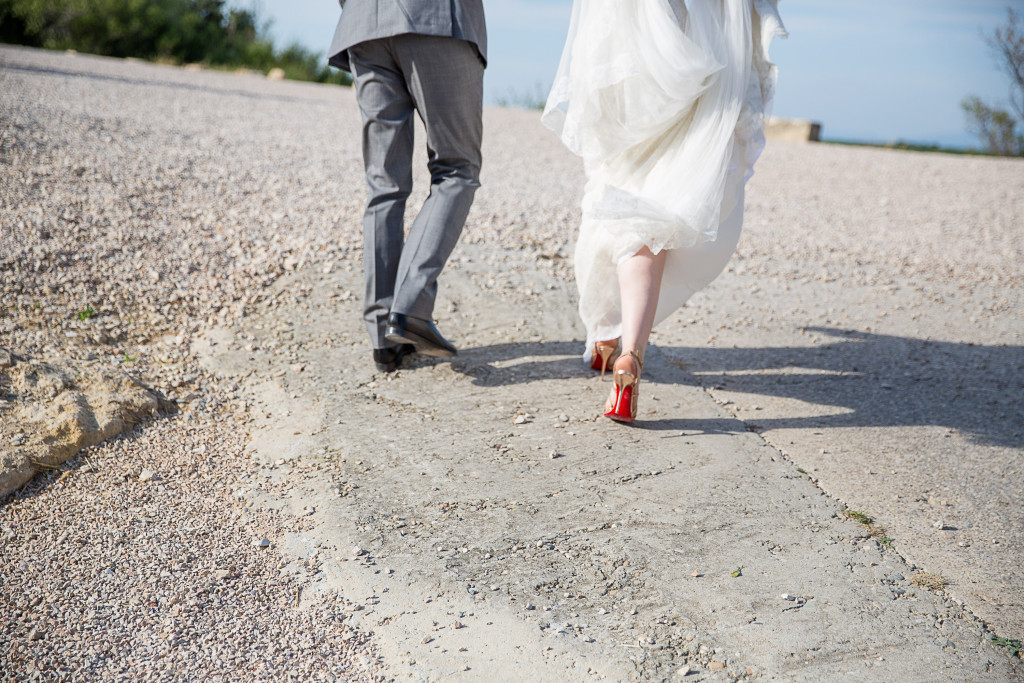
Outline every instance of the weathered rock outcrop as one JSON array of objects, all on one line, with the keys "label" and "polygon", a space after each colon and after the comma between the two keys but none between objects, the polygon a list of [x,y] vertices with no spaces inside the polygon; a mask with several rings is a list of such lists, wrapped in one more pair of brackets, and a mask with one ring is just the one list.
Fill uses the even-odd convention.
[{"label": "weathered rock outcrop", "polygon": [[40,470],[60,465],[75,456],[81,449],[101,442],[123,432],[160,411],[172,407],[161,396],[124,372],[73,361],[57,364],[24,359],[0,349],[0,391],[5,399],[0,426],[0,500],[28,481]]}]

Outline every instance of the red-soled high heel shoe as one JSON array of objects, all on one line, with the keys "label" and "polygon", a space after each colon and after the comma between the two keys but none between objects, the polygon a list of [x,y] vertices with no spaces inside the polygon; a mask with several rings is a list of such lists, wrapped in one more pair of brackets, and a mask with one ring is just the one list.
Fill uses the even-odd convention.
[{"label": "red-soled high heel shoe", "polygon": [[596,342],[592,354],[591,369],[601,371],[601,378],[603,379],[605,372],[611,365],[618,356],[619,346],[618,339],[610,341],[600,341]]},{"label": "red-soled high heel shoe", "polygon": [[614,371],[612,392],[606,405],[604,415],[611,419],[622,422],[631,422],[635,420],[638,406],[638,393],[640,376],[642,372],[642,364],[636,351],[631,350],[626,354],[631,362],[631,370],[619,369]]}]

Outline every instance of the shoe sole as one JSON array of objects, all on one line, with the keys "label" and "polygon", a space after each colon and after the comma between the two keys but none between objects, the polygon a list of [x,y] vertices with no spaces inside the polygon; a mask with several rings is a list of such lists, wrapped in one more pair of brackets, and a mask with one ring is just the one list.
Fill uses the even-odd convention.
[{"label": "shoe sole", "polygon": [[392,342],[412,344],[415,348],[417,353],[434,357],[454,357],[458,353],[435,345],[427,340],[407,330],[403,330],[393,327],[388,327],[386,330],[385,338]]}]

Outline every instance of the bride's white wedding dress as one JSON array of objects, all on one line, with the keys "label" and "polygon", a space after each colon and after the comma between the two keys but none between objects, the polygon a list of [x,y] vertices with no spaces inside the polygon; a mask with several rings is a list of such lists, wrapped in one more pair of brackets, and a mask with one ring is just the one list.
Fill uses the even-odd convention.
[{"label": "bride's white wedding dress", "polygon": [[774,90],[776,71],[767,54],[772,38],[785,32],[773,0],[575,0],[568,38],[542,121],[583,159],[588,180],[583,201],[583,218],[574,257],[581,316],[587,328],[587,358],[595,341],[619,338],[622,329],[616,266],[646,246],[654,252],[669,250],[654,324],[659,323],[720,274],[735,249],[742,226],[744,185],[764,145],[764,121]]}]

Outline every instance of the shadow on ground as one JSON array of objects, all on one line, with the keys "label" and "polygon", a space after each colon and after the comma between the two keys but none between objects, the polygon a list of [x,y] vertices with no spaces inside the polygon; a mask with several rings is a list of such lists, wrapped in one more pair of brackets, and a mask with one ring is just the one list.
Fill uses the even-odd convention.
[{"label": "shadow on ground", "polygon": [[[833,343],[812,347],[718,348],[686,347],[659,347],[649,354],[644,380],[654,383],[661,381],[659,366],[669,363],[686,371],[694,384],[748,394],[791,399],[844,409],[840,414],[758,419],[750,430],[923,426],[942,426],[965,433],[978,443],[1024,449],[1024,347],[942,342],[831,328],[809,328],[805,330],[834,338]],[[579,359],[580,341],[510,343],[466,349],[452,363],[453,369],[472,378],[474,385],[493,387],[543,380],[587,378],[591,372]],[[709,424],[707,420],[674,419],[645,422],[639,426],[650,429],[727,433],[735,431],[736,423]]]},{"label": "shadow on ground", "polygon": [[977,443],[1014,448],[1024,447],[1024,348],[1017,346],[988,346],[976,344],[942,342],[830,328],[806,328],[836,339],[824,346],[721,349],[705,348],[666,348],[666,356],[688,372],[701,376],[702,382],[736,392],[793,399],[816,404],[845,408],[848,412],[825,416],[758,419],[758,427],[765,429],[925,426],[942,426],[970,435]]}]

